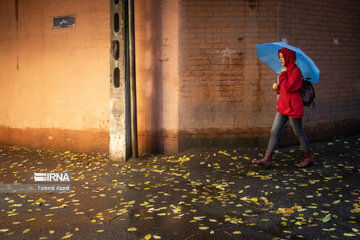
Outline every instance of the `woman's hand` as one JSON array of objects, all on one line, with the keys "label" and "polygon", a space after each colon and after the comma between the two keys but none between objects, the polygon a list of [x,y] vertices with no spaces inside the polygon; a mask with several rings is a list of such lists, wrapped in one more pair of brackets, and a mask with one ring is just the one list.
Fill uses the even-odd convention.
[{"label": "woman's hand", "polygon": [[287,67],[286,69],[285,65],[281,71],[282,72],[286,71],[285,72],[288,70],[287,69]]},{"label": "woman's hand", "polygon": [[274,83],[272,87],[274,90],[278,89],[278,84],[276,83]]}]

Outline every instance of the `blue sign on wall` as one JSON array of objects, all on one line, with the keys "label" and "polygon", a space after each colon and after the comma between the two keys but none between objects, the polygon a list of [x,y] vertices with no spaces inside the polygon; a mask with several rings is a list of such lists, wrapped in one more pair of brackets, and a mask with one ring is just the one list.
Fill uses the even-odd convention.
[{"label": "blue sign on wall", "polygon": [[62,16],[60,17],[53,17],[53,27],[54,29],[63,28],[67,28],[74,27],[75,25],[75,16]]}]

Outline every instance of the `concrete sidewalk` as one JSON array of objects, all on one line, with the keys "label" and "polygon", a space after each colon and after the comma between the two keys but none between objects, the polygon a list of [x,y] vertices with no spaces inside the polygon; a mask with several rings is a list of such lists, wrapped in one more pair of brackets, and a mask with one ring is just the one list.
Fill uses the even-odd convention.
[{"label": "concrete sidewalk", "polygon": [[360,239],[360,135],[312,144],[315,163],[311,168],[299,169],[294,166],[302,157],[298,147],[280,149],[275,155],[275,163],[270,170],[251,164],[251,160],[262,154],[264,150],[254,149],[220,149],[203,152],[187,152],[180,155],[158,155],[130,161],[126,163],[110,162],[106,154],[89,154],[4,146],[0,147],[0,184],[34,184],[34,172],[71,172],[72,193],[0,193],[0,239],[179,239],[183,240],[198,239]]}]

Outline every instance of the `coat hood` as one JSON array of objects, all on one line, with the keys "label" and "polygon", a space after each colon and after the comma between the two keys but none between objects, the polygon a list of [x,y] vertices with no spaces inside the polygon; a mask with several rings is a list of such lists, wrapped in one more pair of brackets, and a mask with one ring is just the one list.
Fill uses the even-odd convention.
[{"label": "coat hood", "polygon": [[278,55],[280,52],[284,55],[285,65],[286,68],[289,69],[293,68],[293,67],[297,65],[295,63],[296,59],[296,55],[295,51],[291,50],[287,48],[283,48],[279,50],[278,51]]}]

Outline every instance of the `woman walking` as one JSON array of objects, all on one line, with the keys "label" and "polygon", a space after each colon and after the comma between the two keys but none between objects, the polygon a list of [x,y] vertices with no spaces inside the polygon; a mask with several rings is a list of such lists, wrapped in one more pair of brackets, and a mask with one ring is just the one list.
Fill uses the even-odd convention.
[{"label": "woman walking", "polygon": [[296,53],[288,48],[281,48],[278,52],[280,63],[284,66],[279,77],[279,83],[274,83],[273,88],[279,96],[277,103],[277,112],[273,123],[267,148],[264,158],[252,161],[254,163],[263,165],[267,167],[271,167],[273,153],[277,145],[280,135],[281,129],[289,119],[293,131],[298,138],[303,149],[304,155],[304,159],[301,163],[297,164],[297,167],[305,167],[310,166],[313,162],[310,151],[310,146],[302,126],[302,119],[304,112],[304,107],[300,93],[302,85],[302,73],[295,63],[296,59]]}]

